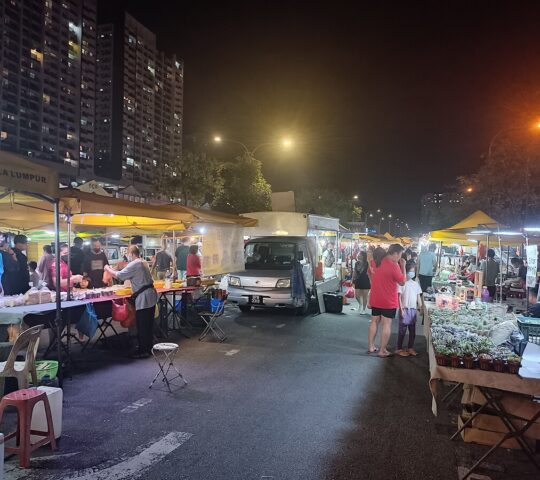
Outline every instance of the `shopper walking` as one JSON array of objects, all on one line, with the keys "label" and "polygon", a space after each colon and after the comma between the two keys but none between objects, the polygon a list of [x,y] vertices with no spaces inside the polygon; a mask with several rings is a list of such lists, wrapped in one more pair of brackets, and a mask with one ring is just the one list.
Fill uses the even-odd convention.
[{"label": "shopper walking", "polygon": [[426,292],[428,288],[432,287],[432,283],[437,267],[437,257],[435,253],[436,245],[433,243],[429,245],[428,251],[424,249],[420,254],[419,259],[418,272],[419,280],[422,292]]},{"label": "shopper walking", "polygon": [[182,244],[176,249],[175,253],[177,274],[179,280],[186,280],[187,264],[187,257],[189,253],[189,238],[185,237],[182,240]]},{"label": "shopper walking", "polygon": [[[409,261],[406,266],[407,279],[404,285],[398,287],[399,299],[399,324],[397,348],[395,353],[401,356],[418,355],[414,349],[414,345],[416,333],[417,309],[422,303],[422,291],[419,285],[415,280],[415,264]],[[408,348],[404,350],[403,345],[404,338],[408,329]]]},{"label": "shopper walking", "polygon": [[[392,355],[387,349],[387,345],[391,332],[391,322],[395,317],[397,309],[399,305],[398,298],[398,286],[405,284],[405,261],[400,257],[404,247],[398,244],[392,244],[389,248],[386,255],[381,260],[379,255],[374,255],[375,266],[371,275],[371,293],[370,300],[372,320],[369,327],[368,336],[368,354],[378,353],[380,357],[388,357]],[[381,323],[380,342],[380,348],[375,348],[375,340],[379,325]]]},{"label": "shopper walking", "polygon": [[496,292],[496,280],[500,272],[499,263],[495,259],[495,251],[490,248],[487,252],[487,259],[482,262],[481,269],[483,273],[483,283],[487,288],[489,292],[490,299],[494,299]]},{"label": "shopper walking", "polygon": [[173,260],[170,254],[167,252],[165,243],[163,243],[160,251],[156,255],[155,262],[152,271],[156,271],[157,279],[161,280],[165,279],[167,272],[172,271],[173,264]]},{"label": "shopper walking", "polygon": [[51,245],[45,245],[43,248],[43,252],[42,256],[38,260],[37,270],[41,277],[42,282],[50,289],[52,290],[54,287],[53,281],[50,275],[50,267],[54,262],[54,257],[52,253],[52,249]]},{"label": "shopper walking", "polygon": [[356,261],[353,273],[353,282],[355,290],[355,295],[359,305],[359,313],[364,314],[368,313],[367,310],[369,293],[371,286],[370,280],[368,274],[369,264],[368,266],[367,253],[364,251],[359,252],[357,261]]},{"label": "shopper walking", "polygon": [[133,293],[132,298],[135,302],[138,343],[138,350],[133,354],[133,358],[148,358],[151,354],[153,343],[153,329],[155,306],[157,304],[158,296],[153,284],[152,275],[148,266],[140,257],[140,249],[135,245],[130,245],[128,249],[128,265],[120,271],[116,271],[108,265],[105,265],[105,270],[120,281],[130,280]]}]

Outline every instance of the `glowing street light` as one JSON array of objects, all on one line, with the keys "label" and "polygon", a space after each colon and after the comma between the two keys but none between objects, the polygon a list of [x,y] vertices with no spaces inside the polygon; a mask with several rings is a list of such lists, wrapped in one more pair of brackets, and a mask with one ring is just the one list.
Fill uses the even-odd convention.
[{"label": "glowing street light", "polygon": [[222,141],[222,140],[221,136],[217,136],[219,135],[215,136],[214,135],[213,141],[216,143],[221,143]]},{"label": "glowing street light", "polygon": [[245,144],[237,140],[224,138],[218,135],[213,137],[213,142],[217,144],[221,144],[226,142],[233,143],[241,146],[245,152],[249,157],[254,158],[257,151],[262,147],[266,146],[270,146],[281,145],[285,149],[289,149],[293,147],[294,143],[292,139],[287,137],[283,139],[279,142],[266,142],[258,145],[254,148],[250,150]]},{"label": "glowing street light", "polygon": [[473,188],[472,187],[468,187],[466,190],[467,193],[471,193],[473,192]]},{"label": "glowing street light", "polygon": [[282,146],[286,148],[289,148],[293,146],[293,141],[289,138],[284,138],[282,141]]},{"label": "glowing street light", "polygon": [[353,198],[354,200],[358,200],[359,198],[359,196],[358,195],[354,195]]}]

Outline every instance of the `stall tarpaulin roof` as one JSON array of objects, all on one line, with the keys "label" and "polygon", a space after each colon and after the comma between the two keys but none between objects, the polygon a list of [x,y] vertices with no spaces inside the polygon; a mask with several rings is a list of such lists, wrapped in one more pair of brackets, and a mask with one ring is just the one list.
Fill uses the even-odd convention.
[{"label": "stall tarpaulin roof", "polygon": [[[158,231],[184,230],[190,225],[200,223],[213,223],[245,225],[253,224],[256,220],[249,218],[181,206],[176,204],[156,205],[141,204],[70,189],[61,189],[60,194],[60,213],[64,215],[71,215],[72,224],[77,227],[94,227],[124,229],[147,232]],[[13,194],[0,199],[0,226],[26,231],[47,229],[52,223],[52,210],[51,205],[37,198],[26,195]]]},{"label": "stall tarpaulin roof", "polygon": [[461,221],[445,230],[460,231],[463,233],[479,229],[503,229],[508,228],[480,210],[478,210],[473,213]]}]

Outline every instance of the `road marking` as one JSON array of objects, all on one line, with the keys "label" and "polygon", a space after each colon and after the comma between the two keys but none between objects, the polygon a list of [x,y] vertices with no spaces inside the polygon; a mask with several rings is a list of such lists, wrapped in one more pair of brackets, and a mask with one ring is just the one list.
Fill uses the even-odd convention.
[{"label": "road marking", "polygon": [[68,477],[58,477],[58,480],[114,480],[135,479],[143,477],[147,478],[146,473],[153,465],[159,462],[167,455],[171,453],[191,438],[193,434],[184,432],[172,432],[154,443],[137,455],[129,458],[115,465],[101,470],[97,470],[90,468],[80,471],[74,474],[70,473]]},{"label": "road marking", "polygon": [[257,328],[257,326],[256,325],[252,325],[251,328]]},{"label": "road marking", "polygon": [[146,398],[141,398],[121,410],[120,413],[131,413],[144,406],[152,402],[152,399]]},{"label": "road marking", "polygon": [[286,326],[286,324],[280,324],[275,327],[277,328],[282,328]]},{"label": "road marking", "polygon": [[[491,477],[474,473],[467,477],[472,480],[491,480]],[[460,466],[458,466],[458,478],[461,480],[466,474],[468,470],[468,468]]]},{"label": "road marking", "polygon": [[241,350],[237,349],[233,349],[231,350],[230,350],[226,352],[225,351],[225,356],[232,356],[236,354]]}]

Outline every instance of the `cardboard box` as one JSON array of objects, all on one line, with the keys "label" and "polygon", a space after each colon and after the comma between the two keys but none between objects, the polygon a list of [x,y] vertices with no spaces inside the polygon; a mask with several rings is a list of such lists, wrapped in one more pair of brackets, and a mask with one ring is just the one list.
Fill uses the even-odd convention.
[{"label": "cardboard box", "polygon": [[[487,431],[472,427],[470,428],[466,428],[460,433],[465,443],[473,443],[490,446],[494,445],[499,442],[504,435],[504,433]],[[501,446],[502,448],[517,449],[522,449],[516,439],[508,439]],[[458,428],[461,428],[467,420],[460,415],[458,418]]]},{"label": "cardboard box", "polygon": [[[533,402],[533,401],[526,397],[508,395],[502,399],[502,405],[508,413],[525,419],[531,419],[540,409],[540,403]],[[477,387],[466,385],[464,385],[464,392],[462,398],[462,404],[473,404],[482,406],[486,403],[486,399]],[[535,422],[540,424],[540,419]]]},{"label": "cardboard box", "polygon": [[[484,414],[478,414],[474,419],[472,423],[472,427],[488,431],[500,433],[506,433],[508,430],[503,421],[498,417],[494,415]],[[540,440],[540,423],[533,423],[527,430],[524,435],[527,438],[534,440]],[[518,430],[524,427],[526,422],[517,420],[513,420],[512,423]],[[465,420],[469,418],[469,414],[462,414]]]}]

